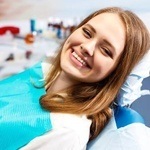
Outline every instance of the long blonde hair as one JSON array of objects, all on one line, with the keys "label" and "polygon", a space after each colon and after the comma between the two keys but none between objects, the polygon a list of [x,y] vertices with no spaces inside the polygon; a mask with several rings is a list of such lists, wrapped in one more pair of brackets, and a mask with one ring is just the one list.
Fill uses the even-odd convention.
[{"label": "long blonde hair", "polygon": [[[117,66],[112,73],[108,76],[102,81],[95,83],[82,83],[73,86],[65,90],[61,93],[48,93],[41,97],[41,103],[42,107],[52,112],[70,113],[75,114],[84,114],[88,116],[92,121],[90,133],[91,134],[90,139],[92,139],[96,137],[104,127],[107,123],[111,116],[110,105],[115,99],[119,91],[127,76],[133,68],[139,61],[149,49],[150,45],[149,46],[150,40],[149,33],[142,21],[136,16],[133,12],[116,7],[112,7],[99,10],[90,15],[86,18],[79,24],[75,30],[79,28],[91,19],[96,16],[103,13],[114,13],[118,15],[122,21],[125,27],[126,33],[126,37],[125,48],[118,61],[119,62]],[[60,63],[60,59],[61,51],[63,43],[57,56],[53,64],[47,79],[47,87],[49,88],[53,83],[58,76],[61,71]],[[63,100],[63,102],[58,100],[58,99]]]}]

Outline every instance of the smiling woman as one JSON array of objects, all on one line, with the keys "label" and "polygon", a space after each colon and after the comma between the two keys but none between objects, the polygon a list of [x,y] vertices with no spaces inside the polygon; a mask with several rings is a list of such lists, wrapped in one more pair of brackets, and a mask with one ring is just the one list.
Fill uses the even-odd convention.
[{"label": "smiling woman", "polygon": [[[63,71],[64,72],[70,76],[66,78],[68,79],[75,79],[74,83],[75,82],[79,83],[80,82],[98,82],[105,78],[106,77],[113,71],[117,64],[120,56],[123,51],[125,44],[125,34],[124,25],[117,14],[108,13],[104,13],[104,14],[99,15],[90,20],[84,25],[79,28],[72,33],[65,43],[61,54],[61,67]],[[112,23],[113,19],[114,20],[116,21]],[[101,22],[101,24],[98,23]]]},{"label": "smiling woman", "polygon": [[[2,117],[0,125],[0,141],[2,149],[8,149],[13,147],[15,149],[21,148],[22,150],[35,149],[51,149],[56,150],[60,149],[73,150],[81,150],[86,149],[86,146],[89,141],[97,137],[110,119],[113,113],[112,105],[115,100],[122,85],[133,68],[142,58],[146,53],[150,47],[150,40],[149,33],[142,21],[132,12],[115,7],[101,9],[95,12],[83,20],[61,46],[57,55],[53,61],[47,60],[39,63],[33,67],[19,74],[4,80],[0,82],[0,92],[1,90],[0,100],[2,103],[0,113]],[[6,89],[13,88],[15,90],[6,92]],[[24,109],[20,109],[23,104]],[[7,140],[11,140],[8,145]],[[21,139],[18,142],[17,138]],[[112,148],[117,150],[117,147]]]}]

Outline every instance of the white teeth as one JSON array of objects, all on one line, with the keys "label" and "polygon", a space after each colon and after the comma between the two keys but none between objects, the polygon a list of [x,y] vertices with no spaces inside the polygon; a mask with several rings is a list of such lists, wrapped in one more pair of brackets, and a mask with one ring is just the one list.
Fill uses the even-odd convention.
[{"label": "white teeth", "polygon": [[84,65],[86,65],[86,62],[82,59],[74,52],[72,53],[74,57]]}]

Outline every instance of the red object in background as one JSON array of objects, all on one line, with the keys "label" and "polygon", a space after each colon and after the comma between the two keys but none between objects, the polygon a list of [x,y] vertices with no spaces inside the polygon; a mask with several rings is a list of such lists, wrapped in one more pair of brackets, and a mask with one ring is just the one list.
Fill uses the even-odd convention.
[{"label": "red object in background", "polygon": [[6,33],[8,31],[9,31],[14,35],[19,34],[20,30],[18,27],[12,26],[3,26],[5,27],[0,27],[0,35],[2,35]]}]

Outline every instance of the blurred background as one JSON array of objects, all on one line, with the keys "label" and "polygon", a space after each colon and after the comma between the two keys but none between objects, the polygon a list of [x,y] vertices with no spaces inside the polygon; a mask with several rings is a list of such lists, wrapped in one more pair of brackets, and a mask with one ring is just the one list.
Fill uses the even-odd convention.
[{"label": "blurred background", "polygon": [[[115,6],[119,6],[131,10],[137,14],[144,22],[150,30],[150,0],[128,0],[124,1],[118,0],[77,0],[73,1],[69,0],[54,0],[56,1],[48,0],[0,0],[0,79],[3,79],[7,77],[22,71],[27,68],[31,66],[40,60],[44,59],[47,55],[49,57],[53,56],[57,48],[60,44],[70,33],[77,24],[86,16],[92,12],[104,7]],[[141,113],[145,120],[146,125],[150,127],[150,112],[148,107],[150,106],[150,95],[141,97],[133,103],[132,107],[136,110]],[[150,90],[150,76],[143,81],[142,89],[146,89]]]}]

